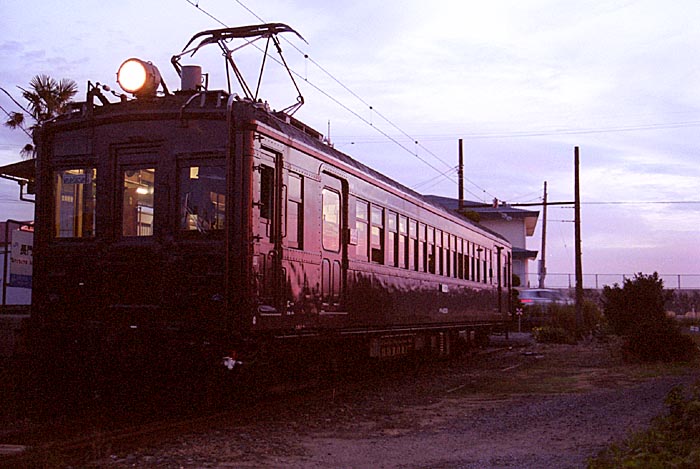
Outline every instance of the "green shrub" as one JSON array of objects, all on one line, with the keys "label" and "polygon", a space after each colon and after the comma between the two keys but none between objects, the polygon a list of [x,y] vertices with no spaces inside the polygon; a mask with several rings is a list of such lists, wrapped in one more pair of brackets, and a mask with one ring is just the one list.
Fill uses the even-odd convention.
[{"label": "green shrub", "polygon": [[604,314],[612,331],[624,338],[623,349],[630,357],[644,361],[690,361],[697,352],[697,348],[689,337],[683,335],[673,321],[666,316],[665,305],[671,294],[663,289],[663,282],[657,274],[647,275],[639,273],[632,279],[626,279],[622,288],[617,284],[612,287],[606,286],[603,293]]},{"label": "green shrub", "polygon": [[691,361],[696,354],[697,348],[691,337],[682,334],[674,324],[668,324],[671,320],[666,320],[657,326],[645,324],[624,337],[623,346],[623,351],[630,356],[645,362],[661,361],[668,362]]},{"label": "green shrub", "polygon": [[572,344],[576,342],[575,337],[570,331],[562,327],[546,326],[536,327],[532,329],[533,338],[538,342],[545,343]]},{"label": "green shrub", "polygon": [[685,398],[682,387],[675,387],[670,391],[665,400],[669,414],[653,419],[650,429],[635,434],[619,445],[615,444],[602,451],[588,462],[588,469],[629,468],[700,468],[700,387],[696,385],[690,398]]},{"label": "green shrub", "polygon": [[[576,325],[576,311],[574,305],[563,305],[555,304],[547,306],[529,306],[524,319],[535,327],[532,331],[535,339],[541,342],[560,343],[570,343],[575,342],[577,338],[583,335],[588,335],[600,329],[603,317],[597,305],[590,301],[584,300],[582,307],[582,329],[578,331]],[[544,329],[544,333],[536,331],[534,329]],[[539,333],[541,340],[537,338]],[[562,337],[567,336],[565,341]],[[552,333],[551,330],[558,330]]]}]

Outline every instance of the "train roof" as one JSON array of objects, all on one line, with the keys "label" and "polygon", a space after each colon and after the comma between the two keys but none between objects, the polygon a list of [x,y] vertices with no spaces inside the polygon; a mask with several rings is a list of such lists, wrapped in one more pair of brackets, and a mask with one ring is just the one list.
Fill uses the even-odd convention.
[{"label": "train roof", "polygon": [[432,197],[417,192],[410,188],[364,164],[324,142],[322,134],[293,118],[280,113],[262,113],[260,119],[266,124],[285,134],[292,135],[297,139],[312,147],[330,155],[345,164],[351,166],[365,174],[386,184],[409,196],[419,200],[425,204],[430,206],[438,211],[449,214],[474,227],[484,231],[490,235],[496,237],[505,242],[510,242],[500,234],[474,221],[455,210],[450,209]]}]

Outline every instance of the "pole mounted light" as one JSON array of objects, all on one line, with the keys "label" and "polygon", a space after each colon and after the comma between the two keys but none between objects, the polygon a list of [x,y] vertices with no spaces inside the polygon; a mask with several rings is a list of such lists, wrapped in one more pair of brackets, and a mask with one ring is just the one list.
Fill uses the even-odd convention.
[{"label": "pole mounted light", "polygon": [[144,98],[155,97],[159,85],[164,85],[158,68],[150,62],[135,58],[131,58],[122,63],[117,73],[117,81],[122,89],[126,92],[134,95],[138,98]]}]

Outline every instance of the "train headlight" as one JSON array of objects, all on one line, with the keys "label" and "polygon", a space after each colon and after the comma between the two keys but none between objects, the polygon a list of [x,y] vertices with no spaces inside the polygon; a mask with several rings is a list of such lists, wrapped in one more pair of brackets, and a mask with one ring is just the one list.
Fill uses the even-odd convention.
[{"label": "train headlight", "polygon": [[117,73],[117,81],[123,90],[138,97],[153,97],[162,81],[161,76],[156,66],[151,63],[135,58],[131,58],[122,63]]}]

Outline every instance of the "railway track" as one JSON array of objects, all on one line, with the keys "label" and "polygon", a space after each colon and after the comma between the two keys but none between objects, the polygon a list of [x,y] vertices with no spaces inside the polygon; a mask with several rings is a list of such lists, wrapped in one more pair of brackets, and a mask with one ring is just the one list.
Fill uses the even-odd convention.
[{"label": "railway track", "polygon": [[[14,432],[4,432],[0,440],[0,467],[11,467],[36,466],[40,467],[67,466],[81,466],[117,453],[145,447],[156,446],[164,441],[172,441],[189,434],[233,425],[243,425],[286,412],[290,409],[316,404],[321,405],[332,401],[342,394],[362,393],[361,388],[373,382],[380,387],[384,379],[398,379],[403,375],[420,373],[420,367],[429,366],[433,368],[441,365],[432,361],[428,366],[425,362],[409,364],[397,362],[399,366],[385,363],[365,368],[356,367],[339,375],[335,374],[323,377],[317,374],[311,379],[298,379],[294,382],[271,383],[263,389],[241,391],[240,399],[222,399],[219,406],[210,406],[196,412],[180,408],[181,414],[159,418],[126,408],[123,414],[115,415],[114,409],[94,409],[85,416],[75,418],[64,416],[49,424],[35,423]],[[498,346],[472,352],[472,357],[495,357],[509,350],[510,346]]]}]

